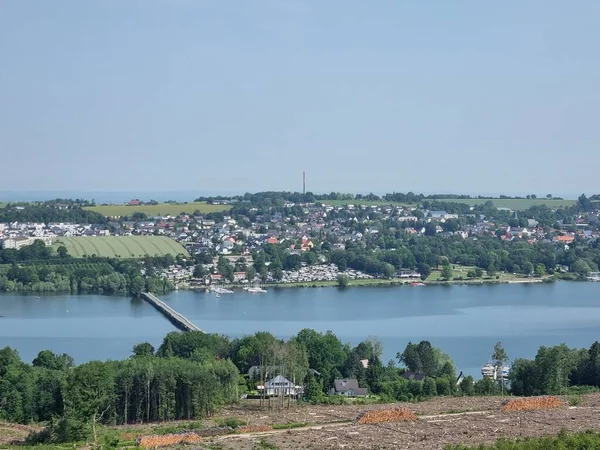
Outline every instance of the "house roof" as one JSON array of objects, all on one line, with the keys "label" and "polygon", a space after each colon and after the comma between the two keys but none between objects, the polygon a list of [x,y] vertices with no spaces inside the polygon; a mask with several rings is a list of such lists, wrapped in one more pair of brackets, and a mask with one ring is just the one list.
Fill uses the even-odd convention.
[{"label": "house roof", "polygon": [[294,387],[293,383],[281,375],[277,375],[277,376],[270,380],[265,383],[266,388],[274,387],[278,387],[282,386],[286,387],[290,386]]},{"label": "house roof", "polygon": [[420,381],[424,379],[425,375],[421,373],[417,372],[406,371],[401,374],[402,377],[406,379]]},{"label": "house roof", "polygon": [[346,378],[344,379],[334,379],[334,389],[336,392],[343,393],[350,391],[353,391],[357,395],[367,395],[367,388],[360,388],[357,379]]}]

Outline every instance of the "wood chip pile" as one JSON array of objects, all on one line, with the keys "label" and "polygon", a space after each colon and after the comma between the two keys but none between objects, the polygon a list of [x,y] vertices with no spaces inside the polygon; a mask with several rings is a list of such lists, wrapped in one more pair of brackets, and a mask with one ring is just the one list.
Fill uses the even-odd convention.
[{"label": "wood chip pile", "polygon": [[541,397],[519,398],[506,401],[501,408],[501,412],[536,410],[558,408],[564,406],[564,403],[556,397],[548,396]]},{"label": "wood chip pile", "polygon": [[202,437],[196,433],[190,432],[185,433],[162,435],[152,435],[139,437],[136,441],[136,444],[141,447],[148,448],[153,448],[171,446],[181,444],[199,443],[202,439]]},{"label": "wood chip pile", "polygon": [[362,411],[354,423],[361,424],[372,424],[390,422],[417,420],[417,416],[413,412],[406,408],[392,408],[394,409]]},{"label": "wood chip pile", "polygon": [[248,433],[259,432],[272,431],[272,427],[264,425],[261,426],[243,426],[236,429],[237,434],[238,433]]}]

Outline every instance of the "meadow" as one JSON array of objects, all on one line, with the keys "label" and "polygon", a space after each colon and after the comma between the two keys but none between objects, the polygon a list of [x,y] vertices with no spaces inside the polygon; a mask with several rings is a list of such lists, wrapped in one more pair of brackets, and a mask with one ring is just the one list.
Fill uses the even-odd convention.
[{"label": "meadow", "polygon": [[503,199],[499,198],[489,199],[481,199],[478,198],[474,199],[446,199],[441,201],[464,203],[473,206],[483,204],[491,200],[496,208],[508,208],[514,210],[525,210],[532,206],[536,206],[545,205],[552,209],[557,209],[570,207],[576,204],[577,200],[565,199],[562,200],[554,199],[539,198],[535,199]]},{"label": "meadow", "polygon": [[84,208],[101,214],[110,217],[117,217],[130,216],[136,212],[140,212],[150,216],[176,216],[182,213],[191,214],[197,211],[203,214],[214,212],[226,211],[231,208],[229,205],[212,205],[205,202],[188,202],[184,203],[163,203],[155,205],[140,205],[136,206],[124,205],[100,205]]},{"label": "meadow", "polygon": [[77,258],[81,258],[94,255],[101,257],[118,258],[142,258],[147,255],[152,256],[164,256],[168,254],[175,256],[179,254],[190,256],[183,246],[174,240],[163,236],[91,236],[87,237],[79,237],[59,238],[54,246],[55,248],[64,244],[70,256]]},{"label": "meadow", "polygon": [[[499,198],[487,199],[474,198],[470,199],[454,198],[438,199],[442,202],[455,203],[461,203],[473,206],[484,204],[488,201],[492,201],[493,205],[497,208],[507,208],[513,210],[525,210],[532,206],[541,205],[545,205],[552,209],[557,209],[569,207],[575,205],[578,201],[566,199],[564,200],[542,198],[532,199],[503,199]],[[365,205],[370,206],[374,205],[385,206],[391,205],[396,206],[418,206],[415,204],[401,203],[397,202],[383,201],[349,200],[325,200],[323,203],[334,206],[341,206],[351,204],[356,206],[361,205]],[[432,199],[426,199],[429,201],[435,201]]]}]

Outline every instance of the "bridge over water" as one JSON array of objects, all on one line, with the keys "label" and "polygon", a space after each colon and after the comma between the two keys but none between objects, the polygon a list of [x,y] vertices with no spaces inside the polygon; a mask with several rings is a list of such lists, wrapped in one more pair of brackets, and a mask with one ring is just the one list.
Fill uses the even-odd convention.
[{"label": "bridge over water", "polygon": [[153,306],[175,325],[178,328],[183,331],[202,331],[202,330],[181,314],[176,311],[153,294],[146,292],[142,292],[141,296]]}]

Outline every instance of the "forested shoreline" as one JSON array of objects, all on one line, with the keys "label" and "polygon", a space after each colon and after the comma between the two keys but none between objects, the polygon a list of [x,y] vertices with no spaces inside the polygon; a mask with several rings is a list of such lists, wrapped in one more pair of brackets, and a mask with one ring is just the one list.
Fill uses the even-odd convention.
[{"label": "forested shoreline", "polygon": [[[119,361],[94,361],[76,366],[70,356],[42,350],[31,364],[21,361],[17,351],[7,347],[0,351],[0,420],[22,423],[47,423],[46,431],[35,437],[36,442],[68,442],[82,440],[94,434],[98,426],[185,419],[199,419],[213,414],[222,406],[240,401],[243,394],[254,393],[257,385],[279,373],[305,387],[301,399],[315,403],[329,403],[341,398],[329,393],[335,379],[353,378],[380,402],[414,402],[437,396],[497,395],[504,391],[517,395],[530,395],[579,393],[600,388],[600,343],[596,342],[588,349],[571,349],[565,346],[541,347],[533,360],[521,359],[514,361],[510,379],[505,384],[486,378],[476,381],[471,376],[459,377],[452,359],[428,342],[410,343],[386,364],[381,359],[383,348],[377,338],[370,338],[353,347],[344,343],[331,332],[321,333],[306,328],[286,342],[264,331],[237,339],[215,334],[171,332],[167,335],[158,349],[145,342],[133,347],[131,358]],[[500,367],[510,359],[499,342],[494,349],[495,364]]]},{"label": "forested shoreline", "polygon": [[36,292],[85,293],[138,296],[142,292],[166,293],[173,289],[172,282],[155,274],[156,270],[167,267],[175,263],[175,258],[169,255],[162,257],[147,257],[141,260],[92,257],[78,259],[70,257],[62,246],[55,251],[40,240],[36,240],[33,244],[19,249],[0,249],[0,292]]}]

